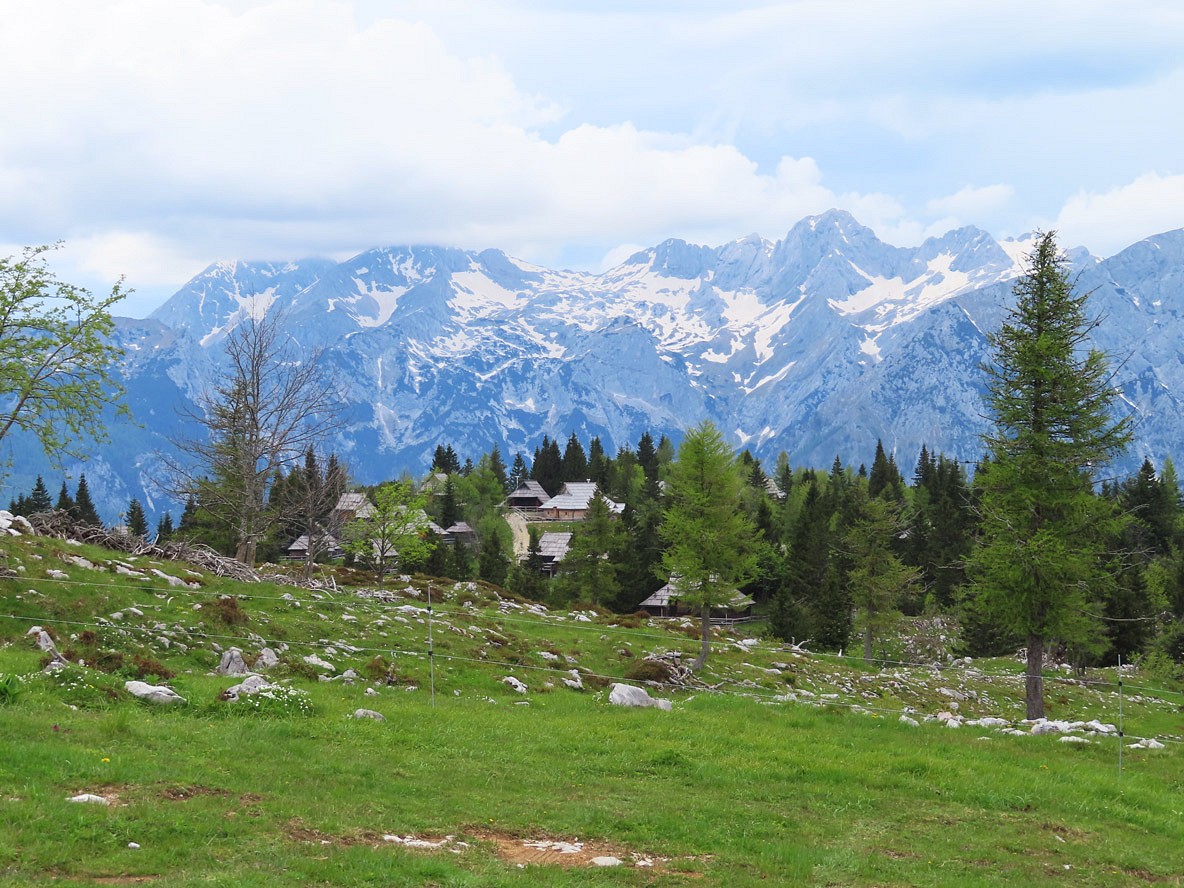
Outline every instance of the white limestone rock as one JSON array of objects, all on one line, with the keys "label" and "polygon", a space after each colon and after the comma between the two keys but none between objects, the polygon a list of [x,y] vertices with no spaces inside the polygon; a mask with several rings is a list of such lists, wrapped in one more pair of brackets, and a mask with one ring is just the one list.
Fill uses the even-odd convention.
[{"label": "white limestone rock", "polygon": [[170,688],[166,686],[156,686],[140,681],[132,680],[125,682],[125,690],[138,698],[154,704],[167,705],[185,704],[186,700]]},{"label": "white limestone rock", "polygon": [[384,722],[386,720],[385,716],[375,710],[360,708],[353,713],[352,718],[357,719],[369,719],[380,722]]},{"label": "white limestone rock", "polygon": [[502,679],[502,682],[516,692],[524,695],[528,690],[528,686],[515,677],[513,676],[507,676]]},{"label": "white limestone rock", "polygon": [[658,708],[668,712],[673,708],[669,700],[651,698],[647,691],[641,688],[621,683],[614,683],[611,688],[609,698],[609,704],[633,707],[650,708]]},{"label": "white limestone rock", "polygon": [[251,673],[243,658],[241,649],[233,647],[223,653],[215,672],[220,675],[247,675]]},{"label": "white limestone rock", "polygon": [[279,656],[269,647],[264,647],[261,651],[253,667],[256,672],[265,672],[276,666],[279,662]]}]

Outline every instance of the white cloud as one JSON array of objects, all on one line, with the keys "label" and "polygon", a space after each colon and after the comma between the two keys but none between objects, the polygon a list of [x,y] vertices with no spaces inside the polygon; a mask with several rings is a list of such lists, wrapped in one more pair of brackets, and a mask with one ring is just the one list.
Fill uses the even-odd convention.
[{"label": "white cloud", "polygon": [[926,211],[931,215],[942,215],[972,223],[1005,208],[1014,199],[1015,189],[1009,184],[995,184],[981,187],[967,185],[955,193],[930,200],[926,206]]},{"label": "white cloud", "polygon": [[1184,175],[1161,175],[1149,172],[1122,186],[1100,193],[1078,192],[1062,207],[1053,226],[1059,233],[1059,241],[1066,245],[1086,244],[1094,253],[1110,255],[1148,236],[1184,227]]},{"label": "white cloud", "polygon": [[[6,239],[32,244],[66,238],[77,271],[96,292],[124,272],[145,301],[166,295],[211,260],[347,254],[380,244],[436,242],[474,248],[493,246],[542,264],[576,251],[591,261],[673,236],[714,245],[754,231],[775,239],[805,215],[842,206],[888,241],[909,245],[958,223],[1012,234],[1061,212],[1064,232],[1096,249],[1124,238],[1141,207],[1163,229],[1184,224],[1157,194],[1105,192],[1095,177],[1105,156],[1107,183],[1157,168],[1172,195],[1182,117],[1168,114],[1184,83],[1174,48],[1184,34],[1184,17],[1169,6],[1131,0],[1119,15],[1105,2],[1059,0],[1037,9],[1019,0],[999,0],[991,15],[956,4],[868,4],[856,18],[840,5],[811,2],[564,5],[508,0],[7,0],[0,37],[0,227]],[[1074,145],[1049,161],[1050,145]]]}]

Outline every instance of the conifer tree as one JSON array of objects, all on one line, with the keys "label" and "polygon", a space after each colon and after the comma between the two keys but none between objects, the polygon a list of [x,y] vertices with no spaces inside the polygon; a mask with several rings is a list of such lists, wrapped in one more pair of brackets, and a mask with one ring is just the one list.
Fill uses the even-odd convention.
[{"label": "conifer tree", "polygon": [[1087,338],[1097,324],[1085,315],[1086,294],[1076,294],[1052,233],[1041,235],[1028,259],[1028,269],[1012,288],[1017,300],[1000,329],[990,337],[993,353],[988,373],[988,405],[995,427],[985,437],[990,459],[975,479],[981,490],[982,540],[971,561],[978,603],[1005,626],[1024,635],[1027,643],[1026,707],[1029,719],[1044,715],[1042,668],[1045,648],[1051,639],[1077,646],[1099,636],[1087,591],[1108,579],[1103,557],[1106,529],[1113,526],[1113,504],[1094,494],[1095,472],[1125,448],[1131,436],[1129,419],[1114,419],[1112,409],[1116,396],[1103,353],[1087,347]]},{"label": "conifer tree", "polygon": [[85,474],[81,474],[74,498],[74,509],[72,514],[78,522],[90,526],[98,526],[102,524],[91,497]]},{"label": "conifer tree", "polygon": [[52,500],[43,480],[38,474],[35,484],[29,497],[28,508],[29,514],[50,511],[53,506]]},{"label": "conifer tree", "polygon": [[56,510],[72,513],[75,505],[73,499],[70,497],[65,480],[63,481],[55,507]]},{"label": "conifer tree", "polygon": [[495,445],[489,454],[488,463],[489,468],[501,487],[505,490],[507,483],[507,472],[506,467],[500,452],[499,448]]},{"label": "conifer tree", "polygon": [[588,470],[587,457],[582,445],[574,431],[567,441],[562,460],[562,480],[567,481],[583,481],[588,479]]},{"label": "conifer tree", "polygon": [[168,542],[173,536],[175,531],[172,518],[170,512],[166,512],[158,522],[155,542],[159,545]]},{"label": "conifer tree", "polygon": [[690,668],[697,671],[705,665],[710,649],[710,610],[727,605],[736,591],[754,575],[756,567],[755,531],[741,508],[742,479],[735,460],[722,435],[712,423],[705,421],[687,432],[670,474],[670,503],[659,532],[668,546],[662,557],[662,570],[679,588],[681,599],[700,614],[702,649]]},{"label": "conifer tree", "polygon": [[145,514],[143,508],[138,499],[133,497],[129,503],[126,515],[126,526],[127,530],[131,535],[143,538],[147,536],[148,532],[148,526]]},{"label": "conifer tree", "polygon": [[530,477],[523,455],[520,450],[516,455],[508,476],[505,487],[507,494],[511,493],[515,490],[526,480]]},{"label": "conifer tree", "polygon": [[567,592],[569,600],[604,604],[614,599],[620,590],[618,579],[619,565],[616,551],[620,544],[621,528],[602,495],[598,492],[590,502],[583,521],[575,527],[569,551],[561,564],[560,581]]}]

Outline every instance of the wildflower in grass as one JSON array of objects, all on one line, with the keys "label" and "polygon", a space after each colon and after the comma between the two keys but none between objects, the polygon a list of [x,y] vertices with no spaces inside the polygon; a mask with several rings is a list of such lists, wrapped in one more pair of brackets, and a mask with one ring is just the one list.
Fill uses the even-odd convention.
[{"label": "wildflower in grass", "polygon": [[103,757],[101,760],[102,763],[108,763],[110,762],[110,758],[108,757]]}]

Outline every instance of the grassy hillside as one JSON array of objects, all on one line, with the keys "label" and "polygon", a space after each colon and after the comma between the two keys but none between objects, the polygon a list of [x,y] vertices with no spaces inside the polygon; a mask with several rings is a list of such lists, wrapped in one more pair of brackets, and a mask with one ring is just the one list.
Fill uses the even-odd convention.
[{"label": "grassy hillside", "polygon": [[[940,711],[1017,720],[1024,714],[1018,661],[870,668],[855,660],[803,654],[737,633],[722,636],[694,687],[650,689],[675,704],[671,712],[613,706],[607,702],[609,681],[662,672],[646,654],[694,653],[695,642],[682,626],[589,613],[554,613],[481,585],[402,580],[379,596],[353,590],[315,591],[273,582],[240,584],[185,567],[57,541],[24,537],[0,540],[0,779],[0,885],[72,884],[235,885],[984,885],[1051,880],[1077,885],[1181,884],[1182,696],[1132,672],[1121,700],[1126,740],[1120,777],[1117,736],[1077,734],[1086,744],[929,720]],[[1052,718],[1119,722],[1114,670],[1049,682]],[[211,674],[223,651],[238,646],[249,661],[267,645],[281,660],[267,675],[283,690],[231,703],[219,697],[242,678]],[[170,707],[141,703],[123,689],[130,677],[170,686],[188,702]],[[46,656],[27,634],[33,625],[47,628],[74,665],[52,676],[40,671]],[[1163,749],[1130,749],[1141,737],[1160,738]],[[100,796],[107,804],[66,802],[79,792]],[[350,717],[359,707],[379,712],[386,721]],[[596,867],[592,858],[612,856],[623,865]],[[502,680],[511,676],[528,686],[521,694]],[[922,725],[901,724],[902,709]]]}]

